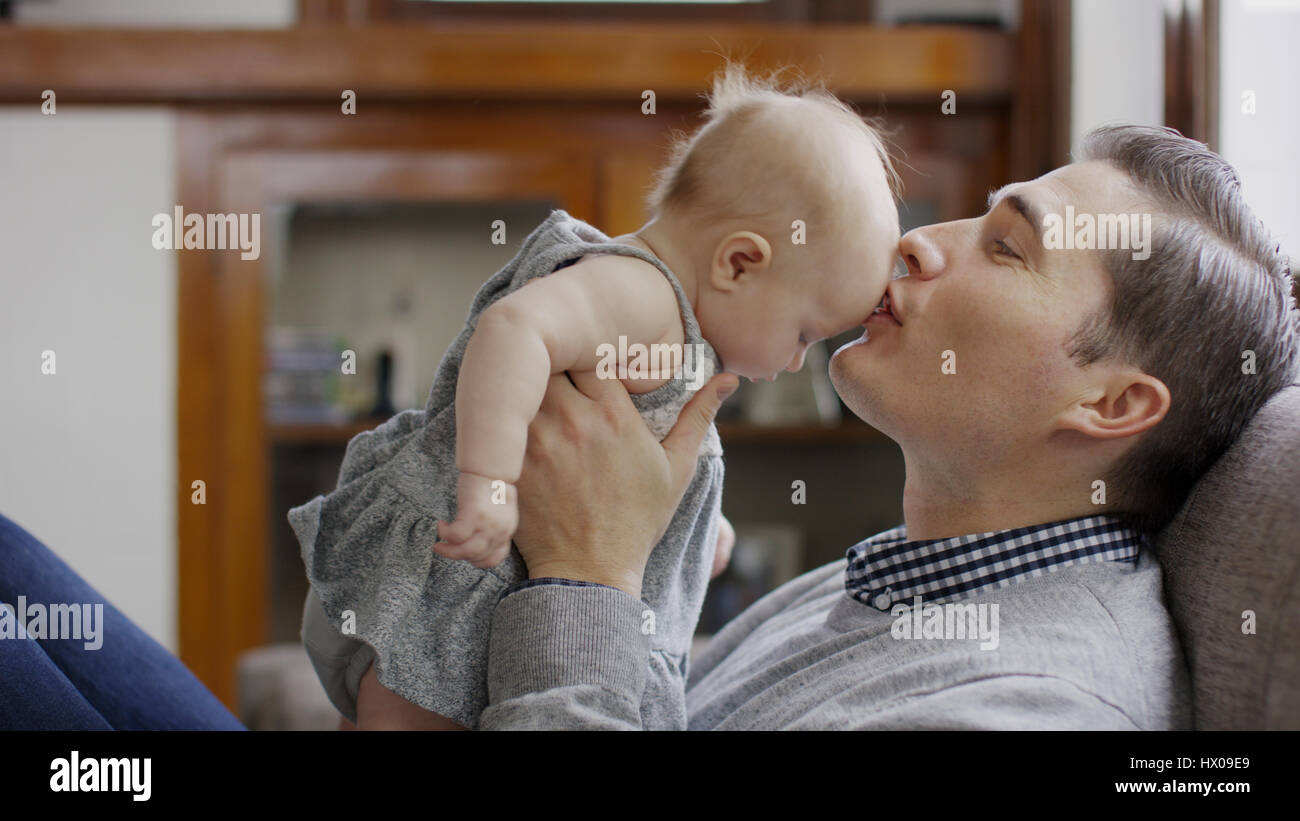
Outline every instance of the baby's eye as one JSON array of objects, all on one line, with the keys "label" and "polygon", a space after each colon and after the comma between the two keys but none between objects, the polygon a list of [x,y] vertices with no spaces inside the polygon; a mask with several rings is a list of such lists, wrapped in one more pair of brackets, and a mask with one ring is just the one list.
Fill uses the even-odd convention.
[{"label": "baby's eye", "polygon": [[1014,252],[1006,243],[1000,240],[994,240],[995,253],[1009,256],[1018,260],[1021,259],[1019,255]]},{"label": "baby's eye", "polygon": [[807,344],[807,341],[803,332],[799,334],[798,340],[800,344]]}]

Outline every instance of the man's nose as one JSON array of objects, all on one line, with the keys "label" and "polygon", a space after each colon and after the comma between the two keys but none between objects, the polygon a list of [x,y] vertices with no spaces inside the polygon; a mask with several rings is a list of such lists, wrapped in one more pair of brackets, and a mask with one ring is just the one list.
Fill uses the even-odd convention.
[{"label": "man's nose", "polygon": [[945,266],[945,254],[940,243],[942,235],[939,226],[928,226],[911,230],[900,239],[899,252],[907,267],[908,275],[922,279],[930,279],[943,271]]}]

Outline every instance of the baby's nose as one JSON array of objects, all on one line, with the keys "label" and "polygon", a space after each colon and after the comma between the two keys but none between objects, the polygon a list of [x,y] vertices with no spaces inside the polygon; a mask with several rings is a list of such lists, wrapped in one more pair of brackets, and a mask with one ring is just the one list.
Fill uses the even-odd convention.
[{"label": "baby's nose", "polygon": [[787,367],[785,371],[793,373],[798,372],[803,367],[806,352],[806,348],[801,348],[792,361]]}]

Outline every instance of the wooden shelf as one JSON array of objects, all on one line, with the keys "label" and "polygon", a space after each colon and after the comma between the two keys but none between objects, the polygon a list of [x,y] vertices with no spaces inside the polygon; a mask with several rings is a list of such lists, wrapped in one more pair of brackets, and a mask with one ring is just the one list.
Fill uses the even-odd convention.
[{"label": "wooden shelf", "polygon": [[[788,65],[815,68],[839,96],[876,101],[878,95],[934,101],[945,88],[973,98],[1009,98],[1013,85],[1014,34],[964,25],[891,27],[862,24],[546,23],[442,23],[426,26],[381,25],[351,26],[315,25],[276,30],[184,30],[0,27],[0,101],[38,104],[43,89],[57,89],[59,102],[133,102],[318,100],[338,106],[342,88],[355,90],[361,101],[463,98],[603,99],[639,104],[643,89],[653,89],[659,99],[695,100],[720,64],[719,49],[745,56],[747,64],[759,69]],[[563,58],[558,58],[555,43],[563,43]]]},{"label": "wooden shelf", "polygon": [[[816,425],[766,426],[737,421],[726,421],[718,423],[719,434],[725,446],[774,445],[817,445],[881,441],[887,438],[877,430],[855,419],[847,419],[837,424],[824,426]],[[384,419],[369,419],[341,425],[327,424],[273,424],[268,427],[270,441],[276,445],[343,446],[359,433],[376,428]]]}]

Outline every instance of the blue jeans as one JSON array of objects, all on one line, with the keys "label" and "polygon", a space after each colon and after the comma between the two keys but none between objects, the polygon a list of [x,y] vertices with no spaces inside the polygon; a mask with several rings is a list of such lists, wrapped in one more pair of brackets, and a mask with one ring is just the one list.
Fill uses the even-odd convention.
[{"label": "blue jeans", "polygon": [[17,608],[19,595],[29,604],[45,608],[55,604],[102,604],[102,622],[97,625],[101,647],[87,650],[85,638],[65,639],[0,638],[0,730],[244,730],[233,714],[176,658],[118,611],[38,540],[9,519],[0,514],[0,601]]}]

